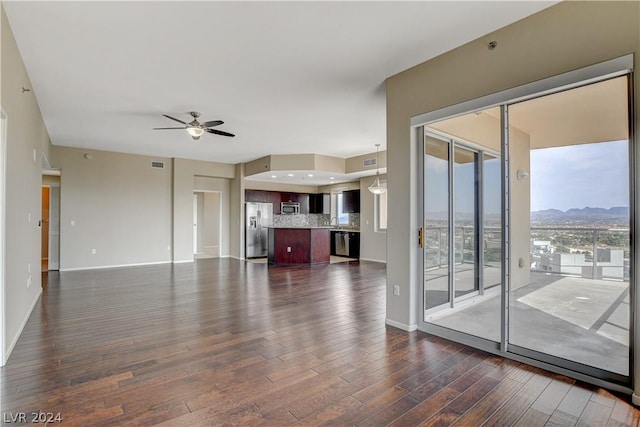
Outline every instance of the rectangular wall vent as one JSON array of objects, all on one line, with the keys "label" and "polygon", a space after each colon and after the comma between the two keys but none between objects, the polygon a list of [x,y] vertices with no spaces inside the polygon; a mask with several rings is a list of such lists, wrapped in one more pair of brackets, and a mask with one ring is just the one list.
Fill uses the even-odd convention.
[{"label": "rectangular wall vent", "polygon": [[366,167],[376,166],[377,162],[377,159],[373,158],[374,159],[365,159],[363,162],[363,166]]},{"label": "rectangular wall vent", "polygon": [[155,168],[164,168],[164,162],[152,161],[151,164],[152,167]]}]

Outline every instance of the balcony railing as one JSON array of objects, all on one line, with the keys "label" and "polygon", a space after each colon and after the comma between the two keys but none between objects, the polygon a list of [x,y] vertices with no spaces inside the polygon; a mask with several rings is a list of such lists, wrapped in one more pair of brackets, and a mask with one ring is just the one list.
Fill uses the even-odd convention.
[{"label": "balcony railing", "polygon": [[[582,228],[566,227],[531,227],[530,250],[530,269],[534,271],[556,274],[574,275],[586,278],[629,280],[629,256],[630,250],[629,229]],[[448,267],[449,251],[448,227],[426,227],[425,232],[425,269],[444,268]],[[475,240],[475,229],[471,226],[456,227],[454,243],[455,264],[472,263],[477,259]],[[501,243],[502,237],[501,228],[485,226],[482,247],[485,266],[501,267]]]},{"label": "balcony railing", "polygon": [[541,227],[540,227],[531,227],[531,270],[551,273],[576,275],[584,278],[599,279],[610,279],[629,280],[630,231],[625,228],[610,229],[600,228]]}]

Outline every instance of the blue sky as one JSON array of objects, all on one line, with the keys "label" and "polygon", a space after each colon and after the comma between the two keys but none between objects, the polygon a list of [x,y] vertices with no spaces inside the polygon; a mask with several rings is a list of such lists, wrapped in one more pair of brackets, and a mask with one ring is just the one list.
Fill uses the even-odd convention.
[{"label": "blue sky", "polygon": [[[531,212],[552,208],[565,211],[571,208],[629,206],[629,197],[628,142],[620,141],[531,150],[530,157]],[[427,193],[427,211],[432,212],[446,212],[448,208],[448,168],[445,160],[429,156],[426,161],[427,179],[430,183]],[[485,163],[485,214],[496,214],[500,212],[500,164],[498,159]],[[456,203],[458,212],[471,212],[473,208],[473,186],[468,183],[473,182],[474,172],[473,163],[457,165],[456,170],[457,178],[458,188]]]},{"label": "blue sky", "polygon": [[629,195],[628,144],[626,140],[612,142],[585,144],[553,148],[532,150],[530,162],[531,204],[531,211],[535,211],[553,208],[565,211],[572,208],[597,207],[606,208],[629,205]]}]

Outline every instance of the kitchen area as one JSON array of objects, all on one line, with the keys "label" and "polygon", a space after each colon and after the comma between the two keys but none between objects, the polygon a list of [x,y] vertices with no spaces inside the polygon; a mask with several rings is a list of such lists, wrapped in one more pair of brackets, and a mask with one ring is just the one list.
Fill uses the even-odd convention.
[{"label": "kitchen area", "polygon": [[245,258],[252,262],[267,262],[271,265],[293,265],[343,262],[358,260],[360,252],[360,189],[353,189],[330,193],[306,193],[254,190],[246,189],[245,194]]}]

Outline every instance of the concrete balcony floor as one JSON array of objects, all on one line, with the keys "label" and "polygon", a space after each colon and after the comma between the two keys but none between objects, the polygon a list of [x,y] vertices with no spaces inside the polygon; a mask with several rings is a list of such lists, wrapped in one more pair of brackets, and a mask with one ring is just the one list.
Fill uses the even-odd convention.
[{"label": "concrete balcony floor", "polygon": [[[623,375],[629,375],[629,282],[610,280],[598,280],[531,271],[531,283],[516,289],[512,289],[510,300],[509,336],[511,344],[537,351]],[[430,323],[493,341],[500,342],[500,295],[495,288],[493,294],[461,302],[458,308],[441,310],[430,314]],[[434,279],[427,282],[427,288],[434,298],[442,299],[447,281],[446,271],[430,270],[427,277]],[[471,283],[473,270],[457,267],[456,283]],[[499,268],[485,267],[486,275],[494,278],[499,276]]]}]

